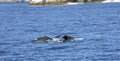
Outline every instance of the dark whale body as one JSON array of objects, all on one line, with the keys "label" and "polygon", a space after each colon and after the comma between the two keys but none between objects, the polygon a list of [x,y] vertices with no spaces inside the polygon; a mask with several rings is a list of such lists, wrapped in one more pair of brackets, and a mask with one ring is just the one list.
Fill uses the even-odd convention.
[{"label": "dark whale body", "polygon": [[73,37],[66,35],[61,38],[65,39],[62,41],[70,41],[74,39]]},{"label": "dark whale body", "polygon": [[[64,42],[66,41],[70,41],[74,39],[73,37],[66,35],[62,35],[64,36],[58,36],[54,37],[61,40],[58,40]],[[39,41],[49,41],[47,40],[51,41],[55,38],[51,38],[47,36],[42,36],[44,37],[39,37],[36,39],[34,40]]]},{"label": "dark whale body", "polygon": [[51,40],[53,39],[47,36],[42,36],[44,37],[40,37],[35,40],[38,41],[42,41]]}]

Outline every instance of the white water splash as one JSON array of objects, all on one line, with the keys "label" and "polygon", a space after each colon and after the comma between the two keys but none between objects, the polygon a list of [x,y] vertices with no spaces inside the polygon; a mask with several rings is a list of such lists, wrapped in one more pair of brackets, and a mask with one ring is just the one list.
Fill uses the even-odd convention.
[{"label": "white water splash", "polygon": [[63,42],[64,39],[62,38],[52,38],[52,41],[59,42]]},{"label": "white water splash", "polygon": [[73,40],[84,40],[86,38],[76,38]]}]

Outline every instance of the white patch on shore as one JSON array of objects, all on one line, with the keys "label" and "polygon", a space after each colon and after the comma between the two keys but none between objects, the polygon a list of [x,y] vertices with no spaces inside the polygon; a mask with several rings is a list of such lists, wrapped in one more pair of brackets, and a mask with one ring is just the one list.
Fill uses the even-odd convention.
[{"label": "white patch on shore", "polygon": [[68,5],[73,5],[78,4],[80,3],[68,3]]},{"label": "white patch on shore", "polygon": [[103,3],[115,2],[120,2],[120,0],[107,0],[103,1]]}]

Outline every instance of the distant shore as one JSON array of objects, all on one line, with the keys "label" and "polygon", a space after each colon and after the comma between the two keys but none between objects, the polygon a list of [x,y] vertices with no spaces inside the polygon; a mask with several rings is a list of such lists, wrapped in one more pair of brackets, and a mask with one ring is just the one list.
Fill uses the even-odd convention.
[{"label": "distant shore", "polygon": [[[29,5],[32,6],[50,6],[53,5],[51,6],[56,5],[70,5],[81,4],[85,4],[85,2],[69,2],[66,1],[62,2],[49,2],[45,3],[39,2],[30,2]],[[90,3],[98,3],[96,2],[87,2]]]},{"label": "distant shore", "polygon": [[14,2],[30,2],[30,0],[0,0],[0,3],[8,3],[11,2],[9,3]]},{"label": "distant shore", "polygon": [[58,2],[30,2],[29,6],[30,5],[40,5],[44,6],[53,5],[63,5],[69,3],[66,1],[62,1]]},{"label": "distant shore", "polygon": [[63,4],[55,5],[29,5],[32,6],[62,6],[73,5],[83,4],[85,3],[65,3],[67,4]]}]

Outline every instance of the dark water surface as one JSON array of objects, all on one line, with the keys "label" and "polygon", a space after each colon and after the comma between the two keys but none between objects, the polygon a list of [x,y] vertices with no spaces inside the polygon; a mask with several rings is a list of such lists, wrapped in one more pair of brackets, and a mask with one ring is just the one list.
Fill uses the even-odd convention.
[{"label": "dark water surface", "polygon": [[[28,6],[28,3],[0,3],[0,61],[120,61],[120,3],[97,4],[90,4],[62,6],[56,6],[38,7],[40,6],[32,7]],[[62,34],[67,34],[74,37],[80,37],[85,38],[84,40],[80,41],[79,40],[75,41],[62,43],[54,42],[46,42],[38,43],[32,42],[33,39],[37,37],[46,35],[50,37],[53,37]]]}]

